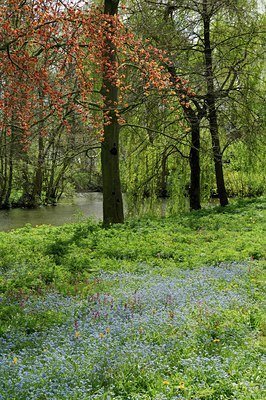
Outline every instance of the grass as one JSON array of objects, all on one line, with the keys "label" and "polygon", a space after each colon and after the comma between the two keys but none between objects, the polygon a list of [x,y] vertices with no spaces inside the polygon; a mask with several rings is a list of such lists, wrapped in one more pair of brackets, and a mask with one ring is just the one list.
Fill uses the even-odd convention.
[{"label": "grass", "polygon": [[104,229],[90,221],[83,223],[58,227],[42,226],[35,228],[28,226],[9,233],[0,233],[1,302],[0,317],[0,400],[54,399],[179,400],[224,400],[261,400],[265,394],[265,348],[266,322],[264,305],[265,293],[266,239],[266,200],[261,199],[240,201],[223,209],[219,207],[164,219],[150,219],[132,220],[123,225]]}]

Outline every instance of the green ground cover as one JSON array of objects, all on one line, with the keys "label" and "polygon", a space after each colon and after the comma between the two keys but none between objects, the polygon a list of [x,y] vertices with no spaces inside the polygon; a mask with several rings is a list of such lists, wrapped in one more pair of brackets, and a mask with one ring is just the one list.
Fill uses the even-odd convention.
[{"label": "green ground cover", "polygon": [[112,399],[145,400],[150,399],[261,400],[265,395],[265,348],[266,322],[264,305],[265,299],[266,232],[266,199],[239,201],[223,209],[219,207],[163,219],[130,220],[124,225],[103,229],[92,221],[60,227],[41,226],[37,228],[27,227],[7,233],[0,233],[0,353],[0,399],[59,399]]}]

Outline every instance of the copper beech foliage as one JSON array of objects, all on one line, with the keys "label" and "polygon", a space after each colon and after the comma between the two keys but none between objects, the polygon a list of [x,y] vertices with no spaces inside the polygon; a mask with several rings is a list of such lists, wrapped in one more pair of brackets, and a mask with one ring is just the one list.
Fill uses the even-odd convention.
[{"label": "copper beech foliage", "polygon": [[[0,105],[1,109],[0,118],[1,129],[9,136],[13,127],[20,133],[21,141],[27,144],[33,128],[40,122],[40,109],[42,119],[47,119],[51,116],[56,116],[68,127],[66,115],[70,107],[78,112],[86,123],[95,128],[100,140],[104,140],[103,135],[103,123],[110,123],[108,116],[110,110],[106,108],[106,104],[101,93],[101,80],[102,74],[118,87],[120,94],[118,104],[113,105],[120,124],[124,124],[123,112],[128,106],[129,97],[136,90],[130,81],[128,71],[135,69],[144,98],[157,91],[166,103],[167,96],[176,95],[172,88],[175,84],[180,94],[179,101],[189,107],[189,97],[195,95],[188,86],[188,81],[176,77],[176,83],[171,82],[166,66],[170,62],[163,51],[152,46],[148,40],[144,42],[136,38],[122,23],[119,15],[113,16],[103,14],[101,7],[91,6],[88,2],[48,0],[0,0]],[[105,50],[106,40],[111,40],[116,53],[116,64],[111,64]]]}]

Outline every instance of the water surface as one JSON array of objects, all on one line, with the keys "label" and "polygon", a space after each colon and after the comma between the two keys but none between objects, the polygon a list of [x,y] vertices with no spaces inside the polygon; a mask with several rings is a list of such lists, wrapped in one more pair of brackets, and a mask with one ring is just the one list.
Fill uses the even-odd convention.
[{"label": "water surface", "polygon": [[87,218],[92,218],[96,220],[102,220],[103,215],[102,208],[102,193],[90,192],[92,193],[78,194],[72,199],[65,199],[61,201],[55,206],[40,207],[35,209],[18,209],[4,210],[0,211],[0,231],[7,231],[25,226],[25,224],[30,224],[33,226],[45,224],[57,225],[61,225],[65,223],[79,222]]}]

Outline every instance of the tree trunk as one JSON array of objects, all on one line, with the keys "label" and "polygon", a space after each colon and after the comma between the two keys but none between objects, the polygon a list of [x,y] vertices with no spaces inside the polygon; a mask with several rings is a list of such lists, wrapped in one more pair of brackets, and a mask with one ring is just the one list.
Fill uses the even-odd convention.
[{"label": "tree trunk", "polygon": [[225,186],[224,180],[222,160],[222,155],[220,147],[219,132],[218,127],[216,105],[215,99],[214,82],[213,70],[212,61],[212,52],[210,40],[210,16],[208,13],[207,5],[207,0],[203,0],[203,11],[204,33],[204,44],[205,66],[205,70],[207,87],[207,91],[206,102],[208,107],[210,131],[212,140],[212,146],[215,168],[216,182],[218,194],[221,206],[226,206],[228,203],[228,199]]},{"label": "tree trunk", "polygon": [[[109,38],[108,31],[112,32],[109,21],[105,26],[106,34],[105,43],[105,47],[103,51],[104,62],[103,79],[101,92],[103,97],[104,106],[104,110],[109,112],[109,124],[104,124],[104,140],[101,147],[101,162],[103,182],[103,224],[107,226],[112,223],[124,223],[123,206],[119,168],[119,132],[120,128],[115,110],[118,102],[118,89],[114,79],[110,77],[110,72],[115,72],[116,68],[116,51],[115,46]],[[108,14],[112,16],[117,14],[119,0],[105,0],[104,7],[104,14]]]},{"label": "tree trunk", "polygon": [[[189,158],[190,168],[190,184],[189,193],[190,205],[190,209],[193,210],[201,209],[200,194],[200,130],[200,122],[204,114],[204,109],[200,110],[197,114],[191,107],[187,107],[181,103],[182,108],[188,122],[189,122],[191,129],[191,145]],[[171,75],[171,79],[176,93],[180,98],[180,93],[176,86],[176,77],[177,79],[176,68],[173,66],[168,66],[168,70]]]},{"label": "tree trunk", "polygon": [[47,181],[45,199],[45,204],[50,204],[55,205],[56,201],[54,196],[54,192],[53,187],[54,189],[54,184],[56,168],[57,152],[56,147],[55,138],[53,137],[51,145],[50,166],[48,163],[48,168],[46,169],[50,172],[49,173],[47,177]]},{"label": "tree trunk", "polygon": [[191,122],[191,145],[189,158],[190,166],[190,187],[189,191],[190,207],[191,210],[196,210],[201,209],[200,196],[200,157],[199,153],[200,147],[200,122],[195,120]]}]

